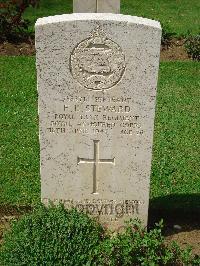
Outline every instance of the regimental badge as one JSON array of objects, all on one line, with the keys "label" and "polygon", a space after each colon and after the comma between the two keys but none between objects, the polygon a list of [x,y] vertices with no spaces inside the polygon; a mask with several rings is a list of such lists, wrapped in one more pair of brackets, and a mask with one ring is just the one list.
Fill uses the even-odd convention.
[{"label": "regimental badge", "polygon": [[103,91],[111,88],[117,84],[121,79],[124,73],[125,69],[125,57],[123,52],[120,46],[116,43],[107,37],[104,31],[98,26],[96,29],[92,31],[91,36],[87,39],[80,42],[74,49],[71,55],[70,60],[70,67],[73,78],[77,80],[84,87],[89,90]]}]

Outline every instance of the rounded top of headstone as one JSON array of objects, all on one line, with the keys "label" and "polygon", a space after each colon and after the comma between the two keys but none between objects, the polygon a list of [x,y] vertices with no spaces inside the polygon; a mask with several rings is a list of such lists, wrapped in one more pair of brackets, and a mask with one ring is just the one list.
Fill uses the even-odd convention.
[{"label": "rounded top of headstone", "polygon": [[116,21],[140,25],[156,28],[160,30],[161,30],[161,26],[159,22],[157,21],[141,17],[126,15],[121,14],[103,13],[72,13],[74,14],[69,14],[50,16],[49,17],[39,18],[36,22],[36,28],[43,25],[57,23],[61,23],[71,21],[83,21],[88,20],[93,21]]}]

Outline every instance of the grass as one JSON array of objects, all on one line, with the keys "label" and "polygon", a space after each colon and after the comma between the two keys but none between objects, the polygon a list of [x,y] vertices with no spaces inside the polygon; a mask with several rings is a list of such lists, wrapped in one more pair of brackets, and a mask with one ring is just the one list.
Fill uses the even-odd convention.
[{"label": "grass", "polygon": [[199,154],[200,140],[199,136],[200,128],[200,104],[200,67],[199,63],[189,62],[163,62],[160,66],[160,72],[158,88],[155,128],[154,139],[153,160],[151,182],[151,198],[155,199],[158,198],[156,205],[162,205],[170,209],[172,205],[185,209],[195,209],[200,211],[200,152]]},{"label": "grass", "polygon": [[[200,6],[200,1],[198,0],[159,0],[142,0],[138,1],[134,0],[121,0],[121,14],[127,14],[137,16],[141,16],[149,18],[158,20],[174,32],[179,36],[186,35],[189,31],[193,34],[198,34],[200,30],[200,18],[199,14]],[[30,19],[32,24],[32,28],[37,18],[42,17],[60,14],[67,13],[72,13],[72,0],[40,0],[40,5],[38,9],[32,8],[28,9],[25,14],[25,18]]]},{"label": "grass", "polygon": [[[151,185],[151,199],[161,198],[172,195],[186,195],[200,193],[200,169],[199,164],[200,160],[199,155],[200,139],[198,136],[200,130],[199,115],[199,98],[200,94],[198,77],[200,73],[200,67],[199,63],[193,62],[163,62],[160,67],[159,84],[157,102],[157,110],[154,141],[154,146]],[[6,204],[13,205],[28,205],[40,201],[39,155],[38,132],[37,101],[35,64],[35,57],[0,57],[0,63],[2,71],[1,82],[0,114],[1,120],[0,143],[1,149],[0,153],[1,157],[0,164],[0,205]]]},{"label": "grass", "polygon": [[199,135],[200,129],[199,109],[200,89],[200,81],[199,77],[200,71],[200,67],[199,63],[187,62],[163,62],[160,67],[159,87],[158,91],[155,129],[154,142],[154,150],[152,176],[152,196],[169,195],[177,192],[184,193],[200,193],[200,157],[199,153],[200,141]]},{"label": "grass", "polygon": [[200,1],[198,0],[150,0],[121,0],[122,6],[121,10],[123,14],[128,14],[132,15],[145,17],[158,20],[163,24],[168,25],[172,32],[174,32],[179,36],[186,35],[188,31],[194,34],[198,33],[200,29],[200,16],[199,18]]},{"label": "grass", "polygon": [[36,81],[34,58],[28,57],[0,57],[0,67],[2,75],[0,78],[1,82],[0,113],[1,120],[0,127],[0,148],[1,146],[0,154],[1,158],[0,163],[0,204],[29,204],[38,200],[40,196],[39,169],[39,155],[38,132],[37,104]]}]

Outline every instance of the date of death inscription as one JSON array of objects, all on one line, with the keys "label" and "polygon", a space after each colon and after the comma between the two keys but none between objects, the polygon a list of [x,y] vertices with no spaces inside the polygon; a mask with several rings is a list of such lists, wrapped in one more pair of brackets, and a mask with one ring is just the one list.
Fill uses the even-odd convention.
[{"label": "date of death inscription", "polygon": [[142,135],[143,133],[142,127],[140,121],[140,116],[133,111],[131,105],[132,99],[130,98],[118,97],[120,98],[113,97],[109,98],[99,97],[66,97],[62,105],[59,109],[61,111],[50,114],[47,129],[49,133],[58,135],[59,134],[82,134],[87,135],[109,134],[114,132],[118,134],[125,135]]}]

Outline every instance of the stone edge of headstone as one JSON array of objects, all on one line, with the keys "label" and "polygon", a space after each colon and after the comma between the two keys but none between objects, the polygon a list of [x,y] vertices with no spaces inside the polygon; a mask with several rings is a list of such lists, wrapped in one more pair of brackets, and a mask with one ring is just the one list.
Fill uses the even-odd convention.
[{"label": "stone edge of headstone", "polygon": [[48,24],[55,23],[71,21],[77,20],[78,21],[92,20],[109,21],[123,21],[128,23],[132,23],[140,25],[144,25],[156,28],[161,30],[161,26],[159,21],[157,21],[141,17],[126,15],[119,14],[105,13],[75,13],[71,14],[68,14],[58,15],[40,18],[37,20],[35,25],[36,27]]}]

